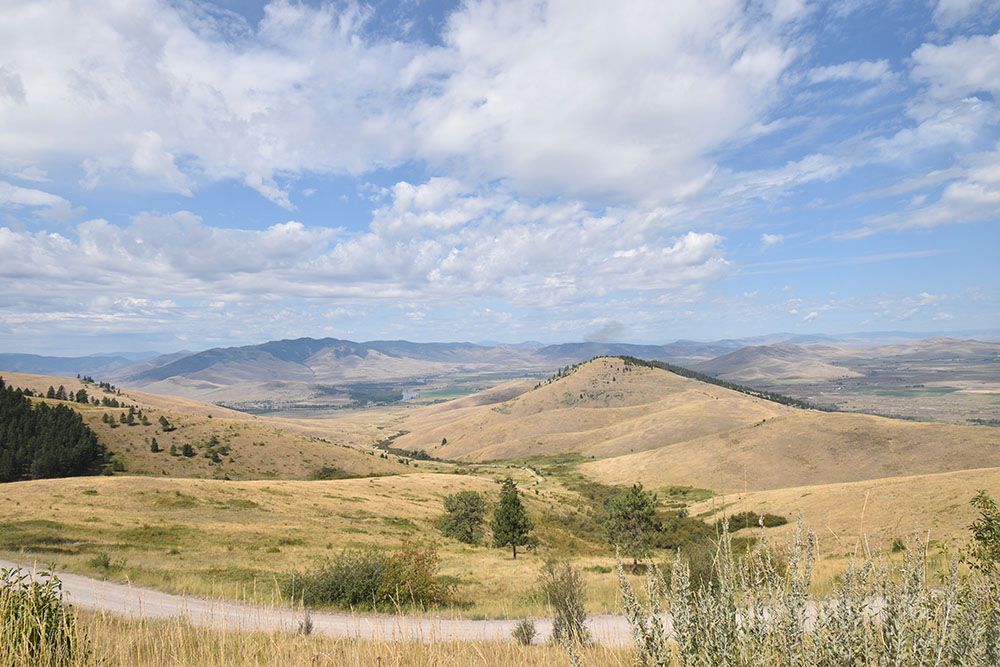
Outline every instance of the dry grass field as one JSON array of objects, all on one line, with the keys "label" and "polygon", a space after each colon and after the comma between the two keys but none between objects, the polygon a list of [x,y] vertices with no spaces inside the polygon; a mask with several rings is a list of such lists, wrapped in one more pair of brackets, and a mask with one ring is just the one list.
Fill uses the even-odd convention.
[{"label": "dry grass field", "polygon": [[[804,523],[815,531],[820,541],[822,554],[831,557],[853,555],[863,551],[865,537],[871,549],[890,551],[894,540],[911,541],[916,537],[956,549],[969,539],[968,527],[977,513],[968,503],[977,490],[983,489],[1000,498],[1000,468],[985,468],[954,472],[864,480],[855,482],[794,487],[717,496],[690,506],[692,514],[709,518],[743,511],[768,512],[790,517],[802,516]],[[774,539],[783,540],[794,527],[790,525],[767,530]]]},{"label": "dry grass field", "polygon": [[[511,561],[509,550],[466,545],[441,537],[434,523],[443,512],[442,496],[461,490],[479,490],[495,503],[499,486],[486,475],[424,474],[328,481],[234,481],[146,478],[121,476],[16,482],[0,486],[0,501],[6,509],[0,525],[0,555],[19,562],[49,564],[61,569],[197,596],[270,602],[278,600],[278,579],[347,548],[371,546],[391,549],[406,539],[432,541],[440,545],[441,573],[455,582],[457,605],[443,612],[470,617],[514,617],[545,612],[534,588],[542,560],[551,554],[574,555],[582,567],[602,566],[602,572],[588,572],[593,612],[610,612],[618,608],[613,551],[606,545],[583,541],[564,520],[579,499],[553,482],[536,488],[524,470],[499,467],[494,475],[518,477],[542,546]],[[114,565],[110,570],[93,564],[96,555],[106,553]]]},{"label": "dry grass field", "polygon": [[[546,667],[572,664],[563,648],[549,644],[521,646],[513,642],[487,642],[437,641],[432,643],[400,642],[388,637],[383,640],[367,640],[339,639],[321,635],[304,636],[288,632],[247,632],[236,628],[217,630],[193,626],[181,619],[165,621],[131,620],[104,614],[79,612],[79,631],[90,640],[91,654],[71,667],[88,667],[92,665],[111,667],[141,665],[151,667],[173,667],[177,665],[198,665],[202,667],[242,667],[246,665],[307,665],[319,667],[449,667],[456,665],[472,667]],[[635,664],[632,649],[595,646],[579,650],[582,664],[589,667],[630,667]]]}]

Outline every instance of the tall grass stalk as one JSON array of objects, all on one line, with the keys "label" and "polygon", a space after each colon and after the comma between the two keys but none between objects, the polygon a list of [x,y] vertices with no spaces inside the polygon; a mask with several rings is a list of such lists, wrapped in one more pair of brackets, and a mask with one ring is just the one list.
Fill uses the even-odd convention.
[{"label": "tall grass stalk", "polygon": [[45,571],[34,576],[18,569],[1,569],[0,574],[0,665],[29,665],[42,667],[72,665],[85,658],[86,639],[78,630],[75,616],[63,602],[61,581]]}]

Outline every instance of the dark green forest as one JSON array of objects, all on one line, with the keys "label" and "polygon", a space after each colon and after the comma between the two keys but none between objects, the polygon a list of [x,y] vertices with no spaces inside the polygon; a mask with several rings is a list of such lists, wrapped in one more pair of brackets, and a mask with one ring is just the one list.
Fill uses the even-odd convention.
[{"label": "dark green forest", "polygon": [[33,404],[21,390],[8,386],[0,377],[0,482],[91,474],[99,472],[106,458],[106,452],[94,433],[85,423],[78,413],[64,405]]}]

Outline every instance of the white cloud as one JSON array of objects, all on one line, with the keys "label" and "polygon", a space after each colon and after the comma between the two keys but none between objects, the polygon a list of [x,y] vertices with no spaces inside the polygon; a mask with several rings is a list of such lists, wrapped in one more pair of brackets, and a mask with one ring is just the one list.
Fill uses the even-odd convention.
[{"label": "white cloud", "polygon": [[808,322],[816,319],[820,314],[816,311],[811,311],[802,318],[802,322]]},{"label": "white cloud", "polygon": [[703,182],[714,166],[710,154],[729,142],[744,138],[767,114],[779,94],[779,79],[796,54],[782,27],[791,13],[778,17],[759,14],[736,0],[594,4],[582,11],[578,2],[555,0],[551,2],[473,2],[452,16],[445,34],[446,48],[432,64],[448,71],[438,94],[421,99],[416,112],[422,151],[441,160],[457,160],[468,172],[512,179],[519,188],[660,199],[682,196]]},{"label": "white cloud", "polygon": [[441,47],[390,41],[367,31],[368,11],[351,2],[313,7],[277,0],[267,5],[260,25],[250,26],[234,14],[148,0],[123,7],[102,3],[77,4],[47,1],[0,6],[0,93],[16,103],[0,104],[0,147],[7,158],[29,163],[71,161],[84,167],[83,183],[91,187],[124,181],[188,195],[199,182],[237,178],[280,206],[290,209],[289,183],[303,172],[358,174],[410,160],[427,160],[473,179],[507,179],[522,190],[591,196],[610,193],[628,200],[667,200],[699,191],[712,177],[715,151],[754,134],[781,98],[780,80],[797,53],[794,24],[805,12],[797,1],[767,9],[734,0],[594,4],[585,9],[570,0],[468,2],[450,15]]},{"label": "white cloud", "polygon": [[32,188],[21,187],[4,181],[0,181],[0,208],[11,208],[15,209],[26,208],[40,209],[38,213],[44,217],[62,221],[69,219],[76,212],[68,200],[48,192]]},{"label": "white cloud", "polygon": [[884,60],[876,61],[854,61],[828,66],[813,68],[808,74],[809,80],[814,84],[840,81],[880,82],[893,77],[888,61]]},{"label": "white cloud", "polygon": [[933,18],[938,24],[947,27],[966,22],[978,21],[985,22],[1000,13],[1000,0],[938,0],[933,13]]},{"label": "white cloud", "polygon": [[[675,233],[665,221],[653,226],[646,211],[618,211],[595,214],[576,203],[526,205],[501,191],[467,192],[456,183],[439,179],[418,185],[397,183],[392,201],[378,211],[369,231],[351,236],[332,228],[309,227],[292,220],[257,232],[206,226],[197,215],[184,211],[168,215],[140,214],[124,229],[97,218],[76,226],[77,241],[66,235],[20,232],[0,227],[0,256],[12,258],[0,267],[0,298],[58,299],[99,289],[102,293],[126,291],[134,297],[156,301],[178,294],[205,298],[206,302],[267,298],[408,298],[452,302],[466,298],[499,297],[511,303],[530,305],[596,302],[614,293],[638,293],[696,289],[725,275],[729,268],[719,235],[703,232]],[[70,286],[63,283],[66,274],[78,276]]]},{"label": "white cloud", "polygon": [[770,248],[782,244],[785,240],[785,236],[781,234],[773,234],[765,233],[761,235],[761,244],[764,249]]}]

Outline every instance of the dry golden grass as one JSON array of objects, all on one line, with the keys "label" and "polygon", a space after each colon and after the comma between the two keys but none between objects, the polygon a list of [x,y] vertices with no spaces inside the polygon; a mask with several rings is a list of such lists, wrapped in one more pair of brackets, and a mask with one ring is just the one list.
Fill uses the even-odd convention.
[{"label": "dry golden grass", "polygon": [[[207,667],[241,667],[247,665],[299,665],[349,667],[393,667],[510,666],[541,667],[570,664],[564,649],[551,645],[521,646],[513,642],[462,641],[441,641],[430,643],[341,639],[316,635],[304,636],[288,633],[245,632],[238,629],[216,630],[193,626],[181,619],[160,621],[130,620],[110,615],[80,612],[80,628],[91,640],[91,655],[77,665],[173,667],[177,665],[197,665]],[[581,651],[583,665],[617,667],[628,667],[634,664],[631,649],[595,646]]]},{"label": "dry golden grass", "polygon": [[789,412],[789,408],[652,368],[626,366],[620,359],[602,358],[583,365],[568,376],[498,404],[481,406],[467,401],[458,404],[446,403],[413,412],[401,425],[408,433],[395,442],[400,448],[423,449],[438,457],[477,461],[576,452],[586,456],[607,457],[652,449],[716,433],[723,433]]},{"label": "dry golden grass", "polygon": [[416,411],[401,422],[400,428],[410,431],[395,442],[398,446],[411,449],[423,448],[436,456],[476,461],[575,452],[598,460],[581,466],[583,473],[605,484],[643,483],[649,487],[692,486],[726,492],[852,481],[904,475],[925,474],[987,466],[1000,466],[1000,430],[987,427],[901,421],[866,415],[795,409],[657,369],[637,367],[626,369],[622,360],[609,358],[586,363],[568,376],[496,405],[444,404]]},{"label": "dry golden grass", "polygon": [[[864,552],[863,538],[867,537],[869,548],[888,551],[895,537],[909,542],[916,536],[957,547],[969,539],[968,527],[977,514],[969,502],[978,489],[985,489],[995,497],[1000,496],[1000,467],[955,472],[877,479],[856,482],[798,487],[734,494],[713,498],[691,506],[692,514],[713,518],[746,510],[779,514],[788,517],[802,516],[805,524],[815,531],[820,541],[821,551],[825,556],[843,556]],[[778,542],[794,528],[791,524],[766,531]]]},{"label": "dry golden grass", "polygon": [[686,485],[726,492],[771,489],[953,471],[988,466],[1000,466],[1000,430],[991,427],[911,422],[858,414],[795,410],[756,424],[624,456],[583,464],[579,470],[602,483],[617,484],[640,482],[652,488]]},{"label": "dry golden grass", "polygon": [[[551,553],[577,553],[580,567],[603,566],[604,572],[587,571],[590,610],[604,614],[618,608],[618,592],[614,575],[608,571],[615,561],[610,547],[582,542],[569,526],[559,525],[559,518],[571,512],[566,501],[569,492],[553,486],[525,494],[525,501],[546,547],[511,558],[508,550],[466,545],[441,537],[434,524],[443,511],[442,496],[461,490],[479,490],[494,501],[499,487],[487,476],[426,474],[330,481],[233,481],[123,477],[74,478],[11,483],[0,486],[0,502],[6,508],[0,529],[0,555],[27,565],[34,561],[61,569],[206,598],[244,599],[261,602],[279,601],[278,579],[347,548],[371,545],[389,549],[408,538],[439,543],[443,574],[455,578],[460,606],[440,611],[448,616],[512,618],[543,613],[546,607],[535,591],[538,569]],[[106,552],[112,561],[123,561],[123,568],[107,572],[89,563],[95,554]],[[522,470],[498,468],[495,475],[513,474],[527,490],[532,486]]]},{"label": "dry golden grass", "polygon": [[[113,428],[101,420],[106,413],[117,420],[123,409],[39,399],[53,404],[61,403],[78,410],[108,450],[124,459],[127,473],[190,478],[194,477],[242,479],[305,479],[323,466],[336,467],[351,475],[392,474],[410,471],[393,457],[387,460],[370,454],[372,444],[382,437],[377,419],[319,420],[311,424],[298,420],[267,419],[184,398],[158,395],[127,389],[113,395],[73,378],[19,374],[0,371],[8,384],[44,393],[48,387],[62,385],[74,392],[83,386],[92,396],[112,398],[143,410],[151,425],[119,425]],[[203,456],[204,446],[213,435],[232,452],[216,464]],[[185,443],[193,445],[198,452],[196,457],[170,456],[171,445],[181,448]],[[176,429],[165,433],[158,424],[159,416],[165,416]],[[163,452],[151,453],[149,442],[154,436]]]}]

